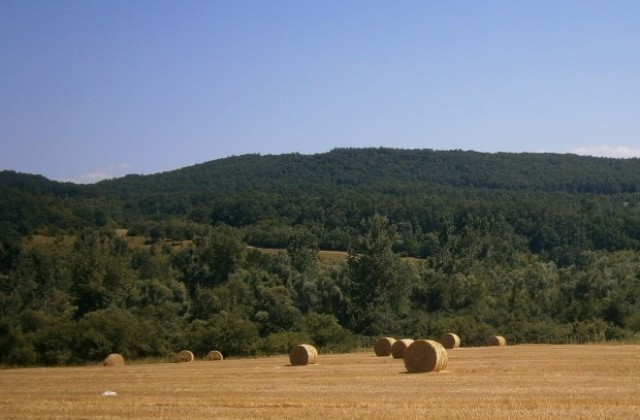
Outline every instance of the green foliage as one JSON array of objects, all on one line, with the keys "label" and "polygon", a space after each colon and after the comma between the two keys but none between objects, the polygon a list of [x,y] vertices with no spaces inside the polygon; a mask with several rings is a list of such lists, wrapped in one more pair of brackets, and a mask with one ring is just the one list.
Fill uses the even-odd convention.
[{"label": "green foliage", "polygon": [[289,257],[292,268],[302,273],[316,269],[318,264],[318,253],[319,251],[317,238],[304,227],[296,229],[290,239],[286,249]]},{"label": "green foliage", "polygon": [[253,318],[256,323],[260,326],[260,332],[262,336],[274,333],[292,331],[298,330],[302,321],[302,316],[301,312],[296,306],[292,298],[292,293],[284,286],[275,286],[273,287],[261,286],[256,287],[256,302],[257,300],[256,312]]},{"label": "green foliage", "polygon": [[137,285],[131,262],[131,256],[126,243],[122,239],[113,237],[99,232],[90,232],[82,235],[78,240],[71,256],[72,264],[71,268],[73,281],[72,290],[78,310],[78,315],[80,316],[92,311],[105,308],[114,305],[122,308],[126,307],[128,297],[134,293]]},{"label": "green foliage", "polygon": [[226,314],[219,314],[206,321],[195,321],[191,324],[190,329],[187,334],[186,348],[192,348],[196,355],[204,355],[213,350],[221,351],[225,356],[251,356],[256,355],[260,347],[261,341],[256,325],[248,320],[231,316]]},{"label": "green foliage", "polygon": [[313,344],[317,346],[323,351],[328,352],[332,351],[337,352],[344,352],[351,351],[358,347],[359,341],[353,333],[339,325],[338,321],[335,316],[328,314],[309,313],[305,318],[305,327]]},{"label": "green foliage", "polygon": [[[504,335],[509,342],[577,343],[610,340],[640,340],[640,167],[637,159],[619,160],[548,154],[490,154],[456,151],[372,149],[338,149],[319,155],[239,156],[154,175],[125,177],[92,185],[57,183],[38,176],[0,171],[0,363],[14,365],[50,365],[94,362],[116,350],[129,358],[165,356],[187,347],[201,356],[215,348],[230,356],[285,353],[300,341],[308,341],[324,351],[347,351],[383,335],[436,338],[449,330],[461,335],[464,345],[480,345],[490,333]],[[74,239],[74,247],[38,247],[40,234]],[[320,249],[348,251],[347,262],[322,262],[318,257]],[[140,243],[113,234],[116,226],[144,239]],[[280,252],[264,252],[247,245],[280,248]]]},{"label": "green foliage", "polygon": [[357,333],[362,333],[372,335],[380,335],[386,331],[398,329],[394,322],[405,314],[408,309],[410,286],[416,276],[407,264],[403,263],[397,255],[393,253],[392,246],[395,233],[389,225],[387,218],[376,215],[366,220],[363,227],[365,232],[358,243],[350,251],[347,259],[350,281],[350,299],[352,307],[353,330]]},{"label": "green foliage", "polygon": [[123,354],[127,357],[136,358],[158,354],[163,347],[152,321],[148,319],[138,317],[127,311],[116,308],[110,308],[105,310],[99,310],[88,313],[77,323],[77,334],[74,344],[74,354],[81,360],[101,360],[109,354],[114,352]]},{"label": "green foliage", "polygon": [[295,332],[287,332],[271,333],[263,339],[260,349],[261,352],[267,355],[288,354],[294,346],[304,343],[310,343],[313,341],[307,333],[297,331]]},{"label": "green foliage", "polygon": [[246,246],[240,239],[237,231],[227,226],[220,226],[208,231],[205,235],[194,238],[194,246],[187,249],[174,257],[173,263],[183,274],[183,280],[192,296],[196,293],[197,286],[210,287],[225,283],[229,277],[239,266]]}]

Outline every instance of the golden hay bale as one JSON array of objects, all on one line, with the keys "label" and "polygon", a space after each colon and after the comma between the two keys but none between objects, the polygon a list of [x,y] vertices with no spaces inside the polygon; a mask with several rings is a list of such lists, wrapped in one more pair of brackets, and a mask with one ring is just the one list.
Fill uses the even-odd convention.
[{"label": "golden hay bale", "polygon": [[115,353],[111,353],[113,354],[110,354],[105,358],[103,362],[103,366],[123,366],[125,365],[125,361],[122,355]]},{"label": "golden hay bale", "polygon": [[177,363],[184,362],[193,362],[194,360],[194,356],[192,352],[187,350],[181,350],[177,355],[176,361]]},{"label": "golden hay bale", "polygon": [[374,351],[377,356],[389,356],[391,353],[391,348],[393,344],[396,340],[391,337],[382,337],[377,339],[374,345]]},{"label": "golden hay bale", "polygon": [[446,349],[438,342],[431,340],[420,339],[413,342],[405,351],[403,357],[406,369],[410,373],[437,372],[445,369],[448,362],[448,355]]},{"label": "golden hay bale", "polygon": [[442,335],[440,339],[440,343],[442,344],[445,349],[450,349],[459,348],[461,343],[461,341],[458,335],[454,333],[446,333]]},{"label": "golden hay bale", "polygon": [[391,347],[391,356],[395,359],[399,359],[403,358],[404,353],[409,346],[413,343],[414,339],[401,339],[394,342]]},{"label": "golden hay bale", "polygon": [[493,335],[493,336],[488,337],[487,342],[486,340],[486,345],[491,346],[506,346],[507,344],[506,339],[502,336]]},{"label": "golden hay bale", "polygon": [[301,365],[314,364],[317,362],[318,354],[317,350],[313,346],[306,344],[302,344],[293,347],[289,354],[289,358],[291,365]]},{"label": "golden hay bale", "polygon": [[221,352],[217,351],[211,351],[207,354],[206,359],[206,360],[211,361],[223,360],[223,356]]}]

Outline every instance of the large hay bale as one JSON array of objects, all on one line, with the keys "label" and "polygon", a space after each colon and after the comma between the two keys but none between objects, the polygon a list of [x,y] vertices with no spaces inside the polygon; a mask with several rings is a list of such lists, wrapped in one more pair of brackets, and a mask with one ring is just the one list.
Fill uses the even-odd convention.
[{"label": "large hay bale", "polygon": [[125,365],[125,361],[123,356],[119,354],[115,353],[111,353],[113,354],[110,354],[105,358],[103,362],[103,366],[123,366]]},{"label": "large hay bale", "polygon": [[414,340],[412,339],[401,339],[394,342],[391,347],[391,356],[395,359],[402,359],[405,351],[412,344]]},{"label": "large hay bale", "polygon": [[507,344],[506,339],[502,336],[493,335],[489,337],[488,338],[486,342],[487,346],[506,346]]},{"label": "large hay bale", "polygon": [[188,350],[181,350],[177,355],[176,361],[177,363],[186,362],[193,362],[194,360],[194,356],[192,352]]},{"label": "large hay bale", "polygon": [[206,359],[206,360],[211,361],[223,360],[223,356],[221,352],[217,351],[211,351],[207,354]]},{"label": "large hay bale", "polygon": [[301,365],[314,364],[317,362],[318,354],[317,350],[313,346],[306,344],[300,344],[302,345],[297,345],[292,348],[289,354],[289,358],[291,365]]},{"label": "large hay bale", "polygon": [[450,349],[459,348],[461,343],[461,341],[458,335],[454,333],[446,333],[442,335],[440,339],[440,343],[442,344],[445,349]]},{"label": "large hay bale", "polygon": [[442,344],[432,340],[421,339],[413,342],[405,351],[403,357],[406,369],[410,373],[437,372],[445,369],[448,362],[448,354]]},{"label": "large hay bale", "polygon": [[374,345],[374,351],[377,356],[389,356],[391,353],[391,348],[393,344],[396,340],[391,337],[382,337],[377,339]]}]

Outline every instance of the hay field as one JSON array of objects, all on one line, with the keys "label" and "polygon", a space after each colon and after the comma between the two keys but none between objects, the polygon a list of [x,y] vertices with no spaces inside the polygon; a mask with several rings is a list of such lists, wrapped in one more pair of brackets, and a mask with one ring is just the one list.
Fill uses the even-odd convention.
[{"label": "hay field", "polygon": [[[137,365],[118,367],[88,366],[84,367],[11,369],[0,370],[0,417],[4,419],[244,419],[325,418],[348,419],[486,418],[499,419],[534,418],[638,418],[640,411],[640,345],[576,345],[572,346],[517,345],[502,347],[461,348],[448,351],[449,361],[446,370],[437,373],[407,374],[402,360],[375,356],[373,351],[350,354],[319,355],[317,365],[290,366],[287,355],[267,358]],[[118,396],[102,397],[104,391],[115,391]]]}]

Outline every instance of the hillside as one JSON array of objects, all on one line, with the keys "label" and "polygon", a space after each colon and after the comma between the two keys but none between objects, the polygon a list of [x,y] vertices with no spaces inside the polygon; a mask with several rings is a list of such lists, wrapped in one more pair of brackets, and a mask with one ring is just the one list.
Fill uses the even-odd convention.
[{"label": "hillside", "polygon": [[110,352],[124,353],[128,358],[165,357],[181,347],[207,353],[211,343],[228,356],[285,355],[294,344],[309,342],[328,352],[348,351],[369,344],[378,336],[437,337],[445,332],[456,331],[469,346],[482,344],[488,335],[500,333],[511,343],[572,343],[640,340],[640,161],[543,154],[485,154],[476,152],[378,149],[340,149],[319,155],[238,156],[153,175],[133,175],[88,186],[54,182],[37,175],[0,172],[0,363],[12,365],[60,365],[102,360]]},{"label": "hillside", "polygon": [[564,264],[575,260],[568,248],[603,250],[640,249],[640,159],[611,159],[552,154],[493,154],[464,151],[373,149],[336,149],[327,153],[312,155],[291,154],[274,156],[247,155],[221,159],[154,175],[131,175],[90,185],[76,185],[49,181],[39,176],[0,172],[0,187],[5,198],[0,202],[0,220],[8,222],[22,234],[42,233],[96,226],[127,228],[135,235],[158,235],[178,240],[191,238],[202,225],[225,224],[242,230],[245,241],[254,246],[284,248],[293,226],[303,226],[318,238],[322,249],[346,250],[361,221],[375,214],[387,216],[398,232],[397,251],[410,256],[425,257],[433,253],[433,236],[439,236],[447,225],[460,232],[469,224],[482,225],[533,252],[544,255]]},{"label": "hillside", "polygon": [[130,176],[97,184],[94,191],[116,193],[125,187],[133,189],[143,188],[158,193],[167,193],[200,190],[216,193],[240,193],[254,190],[275,191],[291,189],[332,187],[381,188],[391,185],[422,185],[463,188],[471,188],[605,194],[638,192],[640,187],[640,161],[636,159],[610,159],[558,154],[514,154],[502,153],[494,154],[464,151],[403,150],[397,149],[374,148],[370,149],[335,149],[327,153],[311,155],[290,154],[284,155],[247,155],[216,160],[168,172],[146,176]]}]

